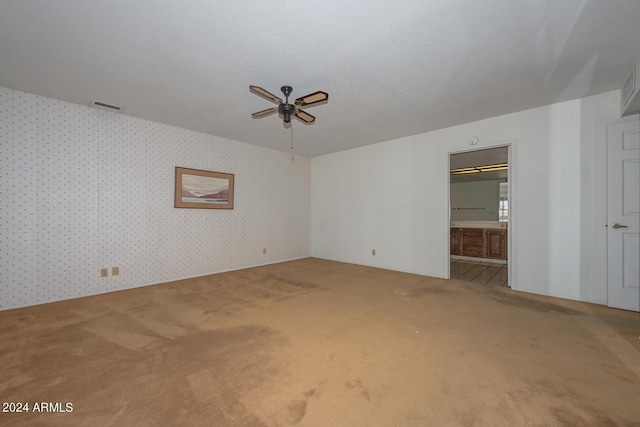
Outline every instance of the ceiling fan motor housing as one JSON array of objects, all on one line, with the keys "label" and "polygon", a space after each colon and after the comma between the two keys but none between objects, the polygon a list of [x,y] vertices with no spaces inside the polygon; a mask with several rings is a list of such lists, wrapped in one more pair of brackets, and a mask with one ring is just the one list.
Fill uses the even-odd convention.
[{"label": "ceiling fan motor housing", "polygon": [[279,104],[278,111],[279,115],[283,117],[284,123],[290,123],[291,115],[295,115],[298,111],[294,105],[288,103],[288,98],[290,94],[291,94],[293,90],[291,86],[282,86],[281,89],[282,92],[285,96],[285,103]]},{"label": "ceiling fan motor housing", "polygon": [[283,103],[278,106],[278,112],[280,116],[282,116],[285,123],[289,123],[291,119],[291,116],[296,114],[297,110],[295,105],[286,103]]}]

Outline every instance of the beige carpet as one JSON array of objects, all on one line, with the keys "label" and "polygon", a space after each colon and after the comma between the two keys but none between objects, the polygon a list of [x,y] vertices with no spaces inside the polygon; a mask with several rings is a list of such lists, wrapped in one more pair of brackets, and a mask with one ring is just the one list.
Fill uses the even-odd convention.
[{"label": "beige carpet", "polygon": [[640,425],[640,314],[514,292],[507,288],[467,284],[310,258],[301,260],[0,313],[0,392],[3,402],[50,402],[55,410],[72,403],[73,412],[0,413],[0,425],[168,426],[173,425],[208,426],[467,426]]}]

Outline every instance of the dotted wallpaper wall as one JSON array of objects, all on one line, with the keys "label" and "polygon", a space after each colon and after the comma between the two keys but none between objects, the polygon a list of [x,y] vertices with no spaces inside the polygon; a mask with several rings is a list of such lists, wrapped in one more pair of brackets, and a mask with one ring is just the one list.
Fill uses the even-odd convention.
[{"label": "dotted wallpaper wall", "polygon": [[[290,154],[248,144],[8,89],[0,87],[0,310],[96,294],[229,270],[310,256],[310,159],[297,156],[292,163]],[[173,208],[175,166],[216,171],[235,174],[234,210],[178,209]],[[100,278],[100,268],[109,268],[109,277]],[[121,268],[118,276],[110,275],[113,266]]]}]

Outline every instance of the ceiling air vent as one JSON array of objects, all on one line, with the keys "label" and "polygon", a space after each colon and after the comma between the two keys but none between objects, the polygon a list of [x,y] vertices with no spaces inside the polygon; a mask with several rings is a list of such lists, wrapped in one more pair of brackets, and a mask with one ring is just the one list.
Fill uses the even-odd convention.
[{"label": "ceiling air vent", "polygon": [[634,114],[640,113],[640,101],[638,75],[638,67],[631,69],[631,72],[625,81],[621,90],[621,115],[622,117]]},{"label": "ceiling air vent", "polygon": [[89,105],[91,107],[103,110],[114,112],[120,112],[124,111],[124,107],[118,106],[111,103],[109,103],[93,99],[91,99]]}]

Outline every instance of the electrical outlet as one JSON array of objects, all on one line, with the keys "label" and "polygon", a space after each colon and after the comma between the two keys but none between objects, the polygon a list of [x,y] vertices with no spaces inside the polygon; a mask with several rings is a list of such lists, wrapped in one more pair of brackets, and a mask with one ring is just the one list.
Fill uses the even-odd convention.
[{"label": "electrical outlet", "polygon": [[267,253],[267,249],[265,248],[263,248],[262,253],[265,254]]},{"label": "electrical outlet", "polygon": [[116,276],[119,275],[119,268],[117,265],[116,267],[112,267],[112,276]]},{"label": "electrical outlet", "polygon": [[102,268],[100,271],[100,276],[101,278],[108,277],[108,268]]},{"label": "electrical outlet", "polygon": [[372,249],[372,256],[375,256],[376,254],[376,249]]}]

